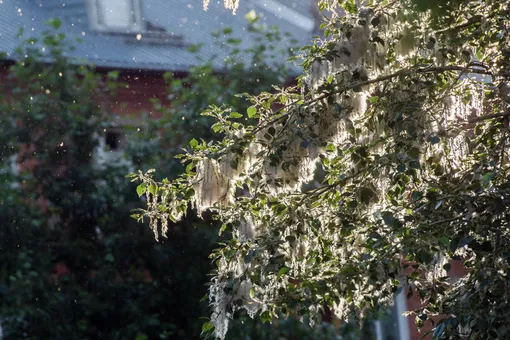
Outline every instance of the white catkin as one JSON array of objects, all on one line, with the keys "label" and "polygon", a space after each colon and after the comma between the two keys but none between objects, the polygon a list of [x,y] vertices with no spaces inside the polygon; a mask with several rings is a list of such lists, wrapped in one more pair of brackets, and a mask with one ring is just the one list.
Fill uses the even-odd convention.
[{"label": "white catkin", "polygon": [[339,74],[351,67],[351,66],[360,64],[360,63],[367,53],[370,37],[370,25],[369,25],[371,14],[366,12],[365,19],[367,23],[366,25],[355,25],[350,33],[350,40],[343,39],[338,42],[335,48],[335,56],[331,62],[324,60],[315,60],[312,64],[306,79],[309,86],[312,90],[317,90],[320,85],[327,79],[330,74]]},{"label": "white catkin", "polygon": [[196,207],[199,214],[208,209],[212,208],[217,204],[224,202],[228,199],[228,195],[230,184],[228,180],[221,172],[217,161],[206,158],[201,160],[197,165],[197,182],[194,186]]},{"label": "white catkin", "polygon": [[[209,298],[212,309],[211,322],[215,328],[214,332],[216,337],[221,339],[225,338],[230,320],[233,315],[227,311],[229,303],[230,304],[241,302],[241,308],[245,309],[248,315],[252,318],[256,316],[258,311],[265,310],[266,306],[262,303],[251,297],[250,292],[253,286],[250,280],[241,281],[234,289],[232,294],[225,294],[226,283],[215,280],[210,287],[209,292]],[[236,274],[240,275],[243,273],[238,273]]]},{"label": "white catkin", "polygon": [[234,15],[235,15],[237,10],[239,6],[239,0],[225,0],[224,2],[225,8],[230,9],[232,10]]},{"label": "white catkin", "polygon": [[432,282],[438,278],[447,276],[448,275],[447,271],[442,267],[449,262],[449,258],[443,254],[439,253],[436,253],[433,261],[426,272],[427,281]]},{"label": "white catkin", "polygon": [[319,86],[322,83],[326,80],[330,72],[330,62],[323,60],[321,61],[315,60],[310,67],[309,74],[307,78],[307,82],[310,88],[316,90]]},{"label": "white catkin", "polygon": [[[448,146],[451,151],[447,159],[453,164],[455,169],[460,169],[463,161],[467,157],[469,153],[469,149],[468,142],[464,134],[460,134],[452,138],[448,139]],[[451,166],[447,162],[444,167]]]},{"label": "white catkin", "polygon": [[214,282],[210,287],[209,291],[210,301],[212,308],[211,323],[215,326],[214,332],[216,337],[223,339],[225,338],[228,328],[229,323],[231,316],[227,311],[227,307],[228,303],[231,298],[229,295],[225,294],[224,290],[227,283],[221,282]]},{"label": "white catkin", "polygon": [[303,158],[299,164],[298,172],[301,179],[301,182],[306,183],[310,182],[314,177],[315,171],[319,162],[319,158],[315,156],[316,149],[314,151],[315,146],[310,148],[310,156]]},{"label": "white catkin", "polygon": [[256,315],[258,311],[262,309],[263,304],[256,300],[250,296],[250,292],[253,286],[249,280],[245,280],[240,283],[236,293],[236,299],[241,299],[242,303],[242,308],[244,308],[249,316],[253,319]]},{"label": "white catkin", "polygon": [[252,241],[256,236],[256,230],[253,221],[251,217],[241,218],[240,226],[238,228],[237,234],[239,241],[244,242]]},{"label": "white catkin", "polygon": [[[232,10],[234,15],[235,15],[237,10],[239,6],[239,0],[224,0],[224,7]],[[203,0],[203,10],[206,11],[207,11],[210,3],[210,0]]]},{"label": "white catkin", "polygon": [[[150,192],[149,187],[148,185],[145,194],[147,202],[147,206],[151,208],[152,211],[157,211],[158,199],[158,198],[157,194],[153,196]],[[159,220],[162,218],[166,219],[166,217],[164,216],[154,216],[149,219],[149,225],[153,232],[155,237],[155,240],[158,241],[159,239],[159,229],[158,231]]]},{"label": "white catkin", "polygon": [[370,32],[369,25],[361,26],[357,25],[352,29],[351,36],[349,40],[340,41],[335,48],[336,54],[332,62],[332,71],[341,71],[345,69],[345,66],[351,66],[360,62],[361,58],[364,57],[368,49],[368,43],[370,36]]},{"label": "white catkin", "polygon": [[340,297],[338,302],[334,302],[332,309],[333,314],[340,320],[346,320],[348,319],[349,311],[350,311],[349,304],[344,298]]},{"label": "white catkin", "polygon": [[165,236],[167,234],[168,230],[168,219],[167,214],[163,214],[161,220],[161,232],[162,236]]},{"label": "white catkin", "polygon": [[406,24],[400,30],[401,34],[401,38],[397,42],[395,48],[395,52],[399,57],[403,57],[407,56],[411,54],[411,52],[415,51],[415,41],[414,34],[408,24]]},{"label": "white catkin", "polygon": [[226,177],[232,181],[236,181],[237,180],[239,175],[243,170],[244,166],[243,162],[239,162],[237,168],[233,168],[232,166],[232,162],[236,160],[236,155],[231,153],[231,154],[226,155],[220,160],[219,167],[221,174]]},{"label": "white catkin", "polygon": [[248,147],[241,161],[243,162],[243,166],[247,173],[251,172],[257,161],[256,157],[258,153],[261,149],[259,144],[255,142],[251,142]]}]

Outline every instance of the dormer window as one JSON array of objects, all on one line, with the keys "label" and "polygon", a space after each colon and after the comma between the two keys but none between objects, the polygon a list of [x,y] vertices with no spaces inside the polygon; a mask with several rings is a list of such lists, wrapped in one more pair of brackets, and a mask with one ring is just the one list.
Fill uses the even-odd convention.
[{"label": "dormer window", "polygon": [[89,0],[89,18],[92,29],[99,31],[115,33],[133,33],[140,32],[144,29],[141,10],[141,0]]}]

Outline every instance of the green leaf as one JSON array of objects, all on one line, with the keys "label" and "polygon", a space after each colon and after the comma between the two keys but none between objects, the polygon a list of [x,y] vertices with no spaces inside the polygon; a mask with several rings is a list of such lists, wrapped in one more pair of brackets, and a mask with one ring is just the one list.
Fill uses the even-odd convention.
[{"label": "green leaf", "polygon": [[450,240],[446,235],[445,237],[444,235],[440,237],[439,240],[440,243],[446,246],[449,246],[450,242]]},{"label": "green leaf", "polygon": [[199,143],[194,137],[189,143],[189,144],[193,149],[197,147],[199,144]]},{"label": "green leaf", "polygon": [[243,115],[238,112],[231,112],[229,115],[230,118],[238,119],[243,117]]},{"label": "green leaf", "polygon": [[373,104],[378,102],[379,98],[378,96],[374,96],[370,98],[369,99],[370,103],[371,103]]},{"label": "green leaf", "polygon": [[368,204],[372,198],[373,198],[377,195],[376,194],[371,188],[367,187],[363,187],[361,190],[361,201],[366,204]]},{"label": "green leaf", "polygon": [[245,19],[251,24],[254,24],[258,19],[257,13],[252,9],[245,15]]},{"label": "green leaf", "polygon": [[149,193],[153,194],[151,195],[156,195],[158,190],[158,186],[155,183],[151,183],[149,186]]},{"label": "green leaf", "polygon": [[305,149],[309,146],[309,141],[307,140],[303,140],[302,142],[301,140],[300,147],[300,148]]},{"label": "green leaf", "polygon": [[218,133],[223,127],[221,123],[216,123],[212,126],[212,131],[213,129],[214,133]]},{"label": "green leaf", "polygon": [[107,78],[111,80],[117,80],[119,78],[119,74],[120,74],[118,70],[114,71],[111,71],[107,73]]},{"label": "green leaf", "polygon": [[202,332],[207,334],[212,333],[212,332],[215,328],[213,324],[211,322],[207,322],[202,325]]},{"label": "green leaf", "polygon": [[60,28],[62,23],[60,19],[56,18],[55,18],[47,21],[46,23],[51,26],[55,29],[59,29]]},{"label": "green leaf", "polygon": [[141,197],[144,193],[145,195],[146,189],[146,183],[141,183],[141,184],[137,186],[136,191],[139,197]]},{"label": "green leaf", "polygon": [[105,257],[105,261],[112,263],[115,261],[115,257],[110,253],[108,253]]},{"label": "green leaf", "polygon": [[255,106],[251,106],[247,109],[247,113],[249,118],[253,118],[256,114],[257,112],[257,108]]},{"label": "green leaf", "polygon": [[191,173],[195,166],[196,165],[192,162],[187,165],[185,170],[186,174],[190,174]]},{"label": "green leaf", "polygon": [[395,218],[391,212],[386,211],[382,213],[382,217],[386,225],[387,224],[389,226],[398,227],[402,226],[401,225],[400,221],[399,221]]},{"label": "green leaf", "polygon": [[409,163],[409,167],[415,169],[419,169],[421,168],[420,163],[419,161],[410,161]]},{"label": "green leaf", "polygon": [[270,312],[267,310],[263,312],[260,317],[261,317],[261,321],[264,323],[268,322],[270,323],[272,322],[272,318]]},{"label": "green leaf", "polygon": [[277,276],[278,276],[279,279],[282,275],[284,275],[288,273],[290,269],[287,267],[282,267],[278,272]]},{"label": "green leaf", "polygon": [[435,339],[439,339],[441,335],[442,335],[444,331],[446,326],[444,322],[440,322],[435,329],[433,336]]},{"label": "green leaf", "polygon": [[484,186],[488,185],[494,176],[495,175],[494,172],[486,172],[482,177],[482,183]]}]

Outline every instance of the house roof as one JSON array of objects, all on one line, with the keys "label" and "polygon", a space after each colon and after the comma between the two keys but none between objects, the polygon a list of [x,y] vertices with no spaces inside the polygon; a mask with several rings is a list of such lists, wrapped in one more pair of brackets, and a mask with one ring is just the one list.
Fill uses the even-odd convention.
[{"label": "house roof", "polygon": [[[143,21],[152,28],[152,32],[143,33],[137,39],[136,34],[123,34],[101,33],[90,28],[87,13],[87,0],[0,0],[0,51],[6,52],[9,59],[15,59],[15,49],[21,42],[17,35],[21,27],[24,31],[24,37],[36,37],[48,28],[46,21],[52,18],[59,18],[62,23],[62,30],[71,41],[76,38],[81,38],[82,42],[75,45],[76,49],[71,56],[80,58],[99,67],[129,69],[185,71],[196,63],[196,55],[189,52],[187,47],[192,44],[205,44],[199,53],[201,58],[209,59],[216,55],[222,56],[223,51],[214,42],[211,33],[229,27],[233,29],[234,35],[243,39],[243,44],[249,44],[247,30],[249,26],[248,22],[244,17],[251,9],[263,15],[259,23],[267,25],[279,25],[281,32],[288,32],[301,44],[306,44],[313,36],[313,15],[305,9],[309,6],[310,0],[242,0],[236,15],[224,8],[222,0],[211,1],[208,11],[202,11],[202,0],[141,0]],[[280,47],[291,46],[288,39],[279,43]]]}]

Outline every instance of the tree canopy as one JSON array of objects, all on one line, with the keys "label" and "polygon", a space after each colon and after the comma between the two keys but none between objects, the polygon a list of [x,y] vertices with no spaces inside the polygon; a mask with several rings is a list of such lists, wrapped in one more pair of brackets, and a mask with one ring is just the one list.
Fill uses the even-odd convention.
[{"label": "tree canopy", "polygon": [[[303,72],[296,87],[280,88],[257,95],[241,94],[253,104],[244,113],[226,105],[211,106],[201,114],[217,119],[211,129],[222,137],[212,142],[193,139],[180,158],[187,170],[175,180],[154,181],[153,170],[130,175],[141,182],[136,191],[147,198],[147,208],[134,216],[148,219],[156,237],[167,234],[169,222],[181,220],[192,205],[200,215],[210,210],[222,225],[220,232],[229,232],[231,237],[210,255],[217,265],[209,290],[212,314],[202,331],[223,338],[236,311],[243,309],[267,322],[280,315],[307,315],[311,323],[320,321],[326,309],[342,320],[379,313],[402,288],[420,297],[423,305],[413,313],[419,325],[432,318],[436,320],[433,337],[506,338],[510,334],[508,301],[510,245],[510,168],[508,148],[510,93],[508,82],[510,75],[510,4],[506,1],[374,1],[359,9],[354,1],[327,1],[319,3],[320,9],[329,12],[321,26],[325,34],[303,49]],[[450,278],[451,260],[462,260],[468,272],[463,278]]]}]

